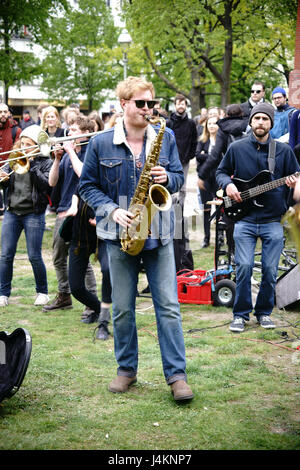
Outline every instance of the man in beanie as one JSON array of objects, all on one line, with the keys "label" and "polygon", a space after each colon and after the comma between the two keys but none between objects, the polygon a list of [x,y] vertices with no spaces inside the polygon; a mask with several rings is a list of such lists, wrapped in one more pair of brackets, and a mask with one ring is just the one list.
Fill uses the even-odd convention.
[{"label": "man in beanie", "polygon": [[274,118],[274,123],[273,127],[270,132],[271,137],[275,139],[279,139],[283,142],[289,142],[289,136],[290,122],[292,115],[296,108],[290,106],[287,102],[286,90],[281,87],[276,87],[272,92],[272,98],[273,102],[276,107]]},{"label": "man in beanie", "polygon": [[[235,223],[234,232],[236,272],[236,294],[233,309],[234,318],[229,329],[234,332],[242,332],[245,327],[245,321],[249,321],[252,310],[251,281],[255,249],[258,238],[261,238],[262,248],[262,274],[260,288],[254,308],[254,313],[259,324],[264,328],[276,328],[270,317],[274,304],[274,297],[278,265],[283,246],[283,228],[280,222],[281,218],[288,208],[289,189],[295,186],[297,179],[294,175],[300,168],[290,146],[281,142],[275,142],[269,135],[274,122],[274,107],[267,103],[259,103],[252,109],[249,121],[252,131],[248,136],[231,144],[228,149],[216,172],[217,183],[235,203],[242,203],[243,199],[237,185],[232,181],[232,177],[247,181],[252,179],[263,170],[269,170],[270,181],[286,177],[284,185],[265,192],[252,200],[252,204],[245,210],[241,219]],[[275,150],[270,151],[275,143]]]},{"label": "man in beanie", "polygon": [[20,147],[24,149],[21,154],[26,155],[28,163],[28,171],[17,162],[10,167],[9,163],[0,169],[1,186],[5,189],[6,208],[2,224],[0,270],[0,308],[8,305],[12,287],[13,264],[19,238],[24,229],[25,234],[28,257],[33,269],[36,287],[36,297],[34,305],[44,305],[49,301],[46,269],[42,257],[42,243],[45,226],[45,211],[48,204],[48,194],[50,194],[50,188],[48,184],[48,177],[52,163],[51,159],[34,155],[35,152],[39,152],[39,147],[29,149],[29,147],[36,145],[40,127],[35,124],[24,129],[20,135],[20,141],[12,148],[17,152]]}]

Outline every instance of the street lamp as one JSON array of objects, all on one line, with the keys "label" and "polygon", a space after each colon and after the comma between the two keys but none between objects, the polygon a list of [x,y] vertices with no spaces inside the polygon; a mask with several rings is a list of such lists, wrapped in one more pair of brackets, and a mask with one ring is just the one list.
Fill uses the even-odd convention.
[{"label": "street lamp", "polygon": [[123,29],[120,35],[119,34],[118,42],[120,45],[123,51],[123,56],[124,76],[124,81],[127,77],[127,67],[128,61],[127,54],[127,50],[129,46],[132,41],[132,39],[130,35],[127,30],[128,29]]}]

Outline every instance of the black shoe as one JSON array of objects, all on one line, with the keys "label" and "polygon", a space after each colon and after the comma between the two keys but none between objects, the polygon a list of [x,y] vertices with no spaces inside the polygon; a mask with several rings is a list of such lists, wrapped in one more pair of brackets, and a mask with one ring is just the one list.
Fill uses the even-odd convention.
[{"label": "black shoe", "polygon": [[150,293],[150,289],[149,285],[141,291],[142,294],[149,293]]},{"label": "black shoe", "polygon": [[204,240],[202,244],[201,248],[205,248],[209,247],[209,242],[205,240]]},{"label": "black shoe", "polygon": [[92,310],[87,307],[83,313],[82,312],[81,321],[82,322],[86,324],[90,324],[95,322],[98,320],[99,316],[96,312]]},{"label": "black shoe", "polygon": [[68,309],[72,308],[72,299],[70,294],[64,293],[59,292],[56,296],[53,302],[49,305],[45,305],[42,310],[42,311],[46,312],[58,309]]},{"label": "black shoe", "polygon": [[103,341],[108,339],[110,334],[109,330],[108,329],[108,322],[103,322],[98,325],[98,330],[96,333],[96,339],[102,340]]}]

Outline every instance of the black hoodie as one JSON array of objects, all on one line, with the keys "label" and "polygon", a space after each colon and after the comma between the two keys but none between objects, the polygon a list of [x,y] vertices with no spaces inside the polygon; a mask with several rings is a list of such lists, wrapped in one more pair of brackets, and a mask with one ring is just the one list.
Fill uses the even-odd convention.
[{"label": "black hoodie", "polygon": [[211,153],[203,165],[199,168],[198,173],[198,177],[204,181],[210,177],[212,171],[215,171],[222,159],[225,154],[229,144],[236,140],[240,139],[246,136],[245,131],[246,131],[247,123],[242,117],[226,117],[216,122],[218,123],[219,128],[217,132],[216,139],[216,143]]},{"label": "black hoodie", "polygon": [[196,125],[193,119],[188,118],[187,113],[183,117],[179,116],[175,113],[172,113],[169,120],[168,119],[166,125],[174,131],[175,137],[181,163],[184,164],[188,163],[191,159],[195,157],[195,154],[197,142],[197,130]]}]

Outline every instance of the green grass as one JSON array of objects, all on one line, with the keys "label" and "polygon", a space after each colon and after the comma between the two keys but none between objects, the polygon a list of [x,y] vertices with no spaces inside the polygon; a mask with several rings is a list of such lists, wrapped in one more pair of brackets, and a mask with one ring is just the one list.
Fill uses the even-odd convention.
[{"label": "green grass", "polygon": [[[279,327],[275,330],[265,331],[258,327],[252,318],[243,334],[237,335],[229,332],[228,325],[232,317],[231,310],[221,307],[187,304],[181,306],[183,326],[186,348],[188,380],[195,394],[194,400],[184,405],[176,405],[164,380],[151,298],[137,297],[137,322],[139,337],[139,368],[138,381],[125,395],[112,394],[106,389],[116,372],[112,338],[105,342],[93,341],[94,325],[85,325],[79,321],[84,307],[74,300],[72,310],[43,313],[40,308],[34,306],[34,283],[31,268],[28,263],[23,235],[16,256],[11,304],[0,312],[0,330],[11,332],[19,326],[26,328],[32,336],[32,354],[27,373],[20,389],[12,398],[4,400],[0,405],[0,449],[36,449],[167,450],[239,449],[294,450],[300,448],[299,402],[300,364],[300,352],[295,347],[300,344],[299,311],[280,311],[274,309],[273,318]],[[201,241],[197,233],[192,241],[195,268],[213,269],[214,246],[204,250],[199,249]],[[44,252],[48,270],[49,289],[52,298],[56,291],[57,283],[51,260],[52,232],[45,232]],[[99,266],[94,264],[99,282],[99,292],[101,277]],[[141,275],[140,290],[146,285],[145,277]],[[53,216],[47,216],[47,224],[53,227]]]}]

